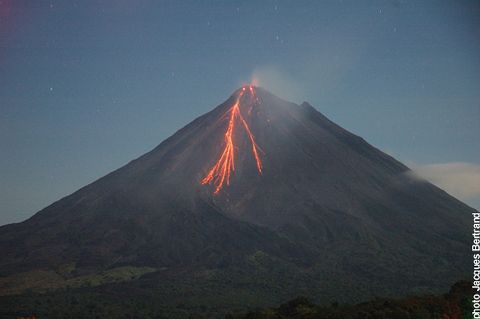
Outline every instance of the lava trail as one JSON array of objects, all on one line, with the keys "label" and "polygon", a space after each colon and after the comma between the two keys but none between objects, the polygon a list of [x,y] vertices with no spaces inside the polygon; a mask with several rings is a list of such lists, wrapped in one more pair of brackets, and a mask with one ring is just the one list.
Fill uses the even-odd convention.
[{"label": "lava trail", "polygon": [[242,97],[246,94],[250,95],[249,101],[250,105],[249,115],[254,103],[258,100],[253,86],[248,86],[248,92],[247,87],[243,87],[231,108],[227,111],[226,116],[228,116],[228,126],[224,138],[225,145],[221,154],[218,160],[211,168],[205,177],[201,181],[201,185],[209,184],[213,184],[215,188],[214,194],[218,194],[224,185],[229,185],[231,174],[235,169],[235,149],[234,136],[236,129],[243,127],[247,134],[251,143],[252,153],[255,159],[258,172],[261,174],[263,166],[259,153],[261,150],[257,144],[249,126],[241,112],[240,107]]}]

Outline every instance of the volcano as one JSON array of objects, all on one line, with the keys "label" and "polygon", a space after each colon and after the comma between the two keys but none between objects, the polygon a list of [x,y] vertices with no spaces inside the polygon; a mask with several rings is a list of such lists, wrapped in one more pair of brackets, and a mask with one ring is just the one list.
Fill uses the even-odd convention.
[{"label": "volcano", "polygon": [[[40,211],[24,222],[0,227],[0,294],[20,294],[27,288],[37,291],[68,286],[83,292],[90,291],[115,300],[139,299],[157,304],[178,314],[187,311],[209,313],[215,309],[218,313],[278,303],[299,295],[307,295],[321,302],[362,300],[376,296],[398,296],[421,292],[446,291],[453,282],[469,277],[469,241],[471,208],[426,181],[416,178],[406,166],[331,121],[306,102],[299,105],[280,99],[262,88],[246,85],[234,92],[224,103],[185,126],[148,153]],[[80,285],[81,280],[119,269],[129,269],[136,274],[130,277]]]}]

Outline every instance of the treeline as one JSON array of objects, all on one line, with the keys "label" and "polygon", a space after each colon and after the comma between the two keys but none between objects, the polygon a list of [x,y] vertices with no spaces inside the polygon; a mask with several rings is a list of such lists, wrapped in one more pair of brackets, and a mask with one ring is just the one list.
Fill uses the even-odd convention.
[{"label": "treeline", "polygon": [[211,312],[202,316],[191,312],[206,313],[197,307],[197,311],[190,311],[180,306],[175,312],[160,301],[154,302],[134,298],[118,300],[98,292],[86,291],[81,293],[77,290],[68,290],[47,294],[27,294],[16,296],[8,296],[0,297],[0,318],[33,318],[37,319],[78,318],[86,319],[91,318],[159,319],[170,318],[210,319],[214,318],[237,319],[471,319],[473,291],[469,282],[459,282],[453,286],[447,294],[443,295],[420,296],[401,299],[378,299],[354,305],[342,305],[335,302],[329,305],[316,305],[307,298],[299,297],[276,308],[259,309],[245,313],[223,315],[219,313]]},{"label": "treeline", "polygon": [[240,315],[227,315],[225,319],[472,319],[472,299],[473,293],[470,282],[459,282],[453,286],[447,294],[440,296],[432,296],[412,297],[400,300],[392,299],[379,299],[355,305],[340,305],[334,302],[329,306],[319,306],[314,304],[307,298],[301,297],[283,304],[277,308],[270,308],[253,311]]}]

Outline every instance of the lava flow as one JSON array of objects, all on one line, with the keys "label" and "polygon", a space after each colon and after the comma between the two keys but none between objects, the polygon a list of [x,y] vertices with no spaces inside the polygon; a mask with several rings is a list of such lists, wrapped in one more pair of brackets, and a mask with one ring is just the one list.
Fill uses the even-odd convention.
[{"label": "lava flow", "polygon": [[252,148],[252,152],[256,162],[257,169],[260,174],[262,173],[262,162],[259,155],[259,151],[262,151],[257,144],[248,124],[245,119],[240,110],[241,98],[248,92],[251,94],[249,100],[253,102],[250,106],[249,115],[254,102],[258,101],[253,86],[248,86],[248,90],[244,86],[237,96],[235,102],[225,115],[228,116],[228,126],[224,136],[225,145],[223,151],[215,164],[211,168],[205,177],[201,181],[201,185],[209,184],[213,184],[215,188],[214,194],[218,194],[224,185],[229,185],[231,173],[235,170],[235,145],[233,137],[234,133],[238,126],[243,127],[245,130],[250,140]]}]

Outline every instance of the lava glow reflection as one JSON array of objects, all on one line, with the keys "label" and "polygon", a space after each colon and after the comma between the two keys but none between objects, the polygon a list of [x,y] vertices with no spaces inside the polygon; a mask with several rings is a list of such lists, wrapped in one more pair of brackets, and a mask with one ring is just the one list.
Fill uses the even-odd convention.
[{"label": "lava glow reflection", "polygon": [[255,91],[253,86],[248,86],[248,91],[246,87],[242,87],[242,90],[238,94],[234,103],[227,113],[228,119],[228,126],[224,138],[225,145],[221,154],[218,160],[211,168],[205,177],[201,181],[201,185],[209,184],[213,184],[215,188],[214,194],[218,194],[224,185],[229,185],[231,174],[235,169],[235,146],[233,136],[237,128],[241,128],[243,127],[248,136],[251,143],[252,153],[255,159],[257,169],[260,174],[262,173],[262,162],[260,158],[259,153],[261,150],[257,144],[249,126],[241,112],[240,108],[242,97],[246,94],[248,94],[248,101],[250,109],[249,114],[254,104],[258,99],[256,98]]}]

